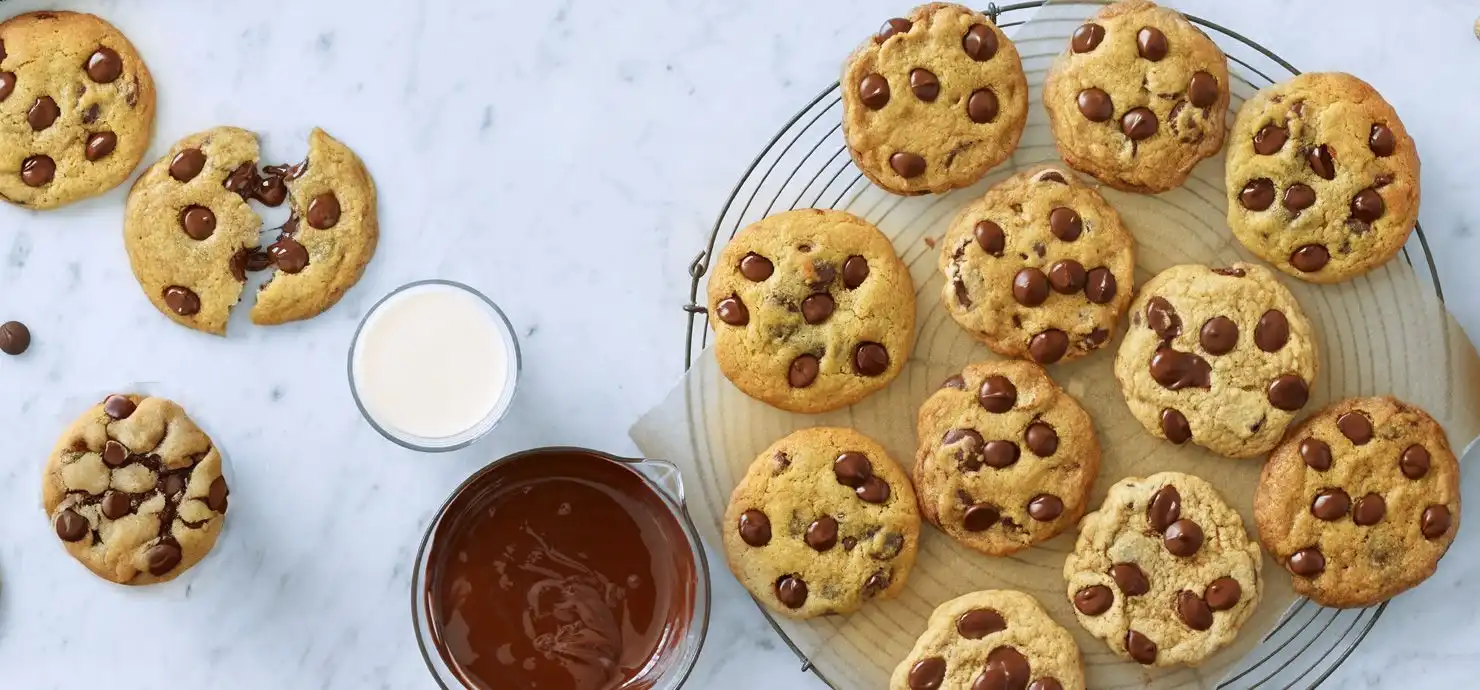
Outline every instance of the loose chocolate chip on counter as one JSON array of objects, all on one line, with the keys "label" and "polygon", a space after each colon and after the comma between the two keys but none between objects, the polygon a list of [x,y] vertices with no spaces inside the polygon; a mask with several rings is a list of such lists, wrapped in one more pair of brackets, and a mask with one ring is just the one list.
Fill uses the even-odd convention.
[{"label": "loose chocolate chip on counter", "polygon": [[1424,510],[1421,516],[1421,522],[1420,526],[1421,532],[1426,539],[1432,540],[1441,537],[1448,532],[1451,524],[1451,514],[1448,508],[1442,505],[1431,505]]},{"label": "loose chocolate chip on counter", "polygon": [[1185,625],[1194,630],[1203,631],[1210,629],[1213,623],[1212,611],[1207,602],[1192,592],[1184,590],[1176,595],[1176,609],[1179,617]]},{"label": "loose chocolate chip on counter", "polygon": [[761,282],[767,279],[773,274],[774,266],[769,259],[754,253],[749,253],[739,261],[739,270],[744,277],[753,282]]},{"label": "loose chocolate chip on counter", "polygon": [[1006,468],[1016,463],[1020,456],[1020,449],[1016,444],[1009,441],[999,440],[994,440],[983,444],[982,460],[985,464],[996,469]]},{"label": "loose chocolate chip on counter", "polygon": [[1082,115],[1091,122],[1103,122],[1109,120],[1113,114],[1113,104],[1109,94],[1098,88],[1092,87],[1080,91],[1077,97],[1077,106]]},{"label": "loose chocolate chip on counter", "polygon": [[829,550],[836,544],[838,537],[838,521],[830,516],[823,516],[812,522],[808,527],[805,533],[805,540],[808,545],[815,550],[821,552]]},{"label": "loose chocolate chip on counter", "polygon": [[1330,148],[1324,143],[1308,150],[1306,157],[1311,170],[1320,177],[1327,180],[1334,179],[1335,174],[1333,157]]},{"label": "loose chocolate chip on counter", "polygon": [[1273,204],[1275,193],[1273,182],[1265,177],[1248,181],[1241,191],[1239,196],[1240,204],[1245,208],[1251,211],[1262,211],[1268,209]]},{"label": "loose chocolate chip on counter", "polygon": [[1047,299],[1049,292],[1049,283],[1047,277],[1038,268],[1028,267],[1019,270],[1014,277],[1013,286],[1013,294],[1016,301],[1024,306],[1030,307],[1040,305]]},{"label": "loose chocolate chip on counter", "polygon": [[1324,571],[1326,563],[1324,556],[1317,547],[1307,547],[1292,554],[1289,558],[1287,565],[1288,570],[1293,574],[1305,577],[1314,577]]},{"label": "loose chocolate chip on counter", "polygon": [[806,323],[814,325],[822,323],[828,319],[835,310],[835,302],[831,295],[825,292],[810,295],[804,299],[801,305],[801,312]]},{"label": "loose chocolate chip on counter", "polygon": [[968,639],[980,639],[990,634],[1003,631],[1007,628],[1006,621],[1000,613],[991,609],[974,609],[959,616],[956,622],[956,630],[961,637]]},{"label": "loose chocolate chip on counter", "polygon": [[1117,282],[1114,275],[1108,268],[1098,267],[1088,271],[1084,291],[1087,299],[1091,302],[1097,304],[1107,304],[1113,300],[1117,292]]},{"label": "loose chocolate chip on counter", "polygon": [[1233,608],[1241,599],[1241,586],[1235,578],[1225,576],[1214,580],[1206,589],[1204,597],[1209,607],[1215,611],[1223,611]]},{"label": "loose chocolate chip on counter", "polygon": [[988,26],[981,24],[975,24],[967,31],[962,40],[962,46],[967,55],[977,62],[990,60],[998,50],[998,42],[996,34]]},{"label": "loose chocolate chip on counter", "polygon": [[798,575],[784,575],[775,583],[775,593],[779,601],[790,609],[799,609],[805,604],[808,594],[808,588],[806,582]]},{"label": "loose chocolate chip on counter", "polygon": [[963,517],[963,528],[969,532],[979,532],[987,530],[998,522],[1000,518],[1000,511],[993,505],[982,503],[969,506],[965,511]]},{"label": "loose chocolate chip on counter", "polygon": [[27,326],[17,321],[9,321],[0,325],[0,352],[13,356],[21,355],[29,348],[31,341],[31,335]]},{"label": "loose chocolate chip on counter", "polygon": [[1282,206],[1287,210],[1297,213],[1313,205],[1316,199],[1314,189],[1302,183],[1292,183],[1285,191],[1282,197]]},{"label": "loose chocolate chip on counter", "polygon": [[1371,441],[1374,431],[1371,420],[1362,411],[1351,411],[1338,416],[1337,425],[1342,434],[1355,445],[1360,446]]},{"label": "loose chocolate chip on counter", "polygon": [[942,389],[948,389],[965,390],[965,381],[963,376],[959,374],[947,378],[942,383],[940,387]]},{"label": "loose chocolate chip on counter", "polygon": [[992,256],[1002,257],[1005,246],[1005,235],[1001,227],[995,222],[988,220],[983,220],[976,223],[973,229],[973,233],[975,240],[982,251]]},{"label": "loose chocolate chip on counter", "polygon": [[1374,493],[1369,493],[1359,500],[1352,511],[1353,521],[1360,526],[1370,526],[1379,523],[1385,515],[1386,506],[1384,497]]},{"label": "loose chocolate chip on counter", "polygon": [[791,362],[788,372],[788,384],[794,388],[804,388],[810,386],[818,376],[821,364],[816,356],[809,354],[802,354]]},{"label": "loose chocolate chip on counter", "polygon": [[1145,140],[1155,134],[1158,128],[1158,122],[1156,116],[1150,109],[1143,107],[1137,107],[1127,112],[1122,116],[1121,125],[1123,133],[1133,141]]},{"label": "loose chocolate chip on counter", "polygon": [[0,72],[0,101],[4,101],[13,93],[16,83],[16,75],[12,72]]},{"label": "loose chocolate chip on counter", "polygon": [[853,354],[854,373],[865,376],[878,376],[883,374],[888,370],[890,363],[890,358],[886,348],[881,344],[870,342],[863,342],[856,347]]},{"label": "loose chocolate chip on counter", "polygon": [[940,82],[934,73],[924,68],[914,68],[909,74],[909,83],[911,91],[919,100],[926,102],[933,102],[938,98],[940,90]]},{"label": "loose chocolate chip on counter", "polygon": [[198,149],[184,149],[172,159],[169,169],[171,177],[181,182],[188,182],[197,176],[203,168],[205,163],[205,155]]},{"label": "loose chocolate chip on counter", "polygon": [[1295,374],[1284,374],[1271,381],[1266,391],[1268,400],[1274,407],[1286,411],[1294,411],[1303,407],[1308,400],[1309,392],[1308,386],[1305,381]]},{"label": "loose chocolate chip on counter", "polygon": [[860,287],[870,274],[869,264],[864,257],[857,255],[852,255],[844,262],[842,272],[844,285],[846,289],[852,290]]},{"label": "loose chocolate chip on counter", "polygon": [[64,541],[71,542],[79,542],[87,535],[91,528],[88,522],[82,515],[71,509],[65,509],[57,515],[54,526],[57,536]]},{"label": "loose chocolate chip on counter", "polygon": [[1042,522],[1050,522],[1062,515],[1064,507],[1063,501],[1059,497],[1049,494],[1039,494],[1031,499],[1027,505],[1027,512],[1033,519]]},{"label": "loose chocolate chip on counter", "polygon": [[105,445],[102,455],[102,459],[107,466],[115,468],[120,467],[127,463],[129,456],[128,449],[121,443],[115,440],[109,440]]},{"label": "loose chocolate chip on counter", "polygon": [[1203,108],[1211,107],[1217,101],[1219,94],[1219,87],[1216,77],[1206,72],[1199,71],[1193,75],[1189,81],[1188,92],[1189,101],[1194,107]]},{"label": "loose chocolate chip on counter", "polygon": [[973,683],[972,690],[1025,690],[1031,675],[1031,667],[1025,656],[1011,646],[1000,646],[989,652],[984,670]]},{"label": "loose chocolate chip on counter", "polygon": [[873,504],[882,504],[887,502],[891,494],[890,485],[885,481],[875,475],[867,478],[862,485],[855,489],[856,495],[865,502]]},{"label": "loose chocolate chip on counter", "polygon": [[1110,575],[1125,596],[1142,596],[1150,590],[1149,582],[1143,570],[1136,564],[1127,562],[1114,564],[1110,570]]},{"label": "loose chocolate chip on counter", "polygon": [[1079,590],[1073,597],[1073,602],[1077,610],[1084,615],[1093,616],[1098,616],[1109,610],[1114,600],[1113,592],[1107,587],[1103,585],[1093,585]]},{"label": "loose chocolate chip on counter", "polygon": [[[309,265],[310,259],[306,248],[293,238],[285,235],[267,249],[279,271],[289,274],[299,273]],[[748,321],[748,312],[736,297],[736,303],[740,308]],[[722,320],[725,315],[721,314]],[[723,307],[723,303],[719,306]]]},{"label": "loose chocolate chip on counter", "polygon": [[1145,635],[1135,630],[1129,630],[1125,637],[1125,647],[1132,659],[1144,665],[1149,665],[1155,662],[1158,652],[1157,645]]},{"label": "loose chocolate chip on counter", "polygon": [[1148,505],[1147,512],[1148,525],[1157,533],[1163,533],[1174,523],[1180,519],[1180,493],[1175,486],[1169,484],[1164,486],[1155,493]]},{"label": "loose chocolate chip on counter", "polygon": [[1138,53],[1143,58],[1154,62],[1162,59],[1168,54],[1168,41],[1166,35],[1160,30],[1154,27],[1143,27],[1137,34]]},{"label": "loose chocolate chip on counter", "polygon": [[132,501],[128,495],[118,491],[109,491],[103,500],[101,506],[102,515],[111,520],[117,520],[132,512]]},{"label": "loose chocolate chip on counter", "polygon": [[1326,521],[1333,521],[1345,517],[1350,510],[1351,502],[1347,493],[1340,488],[1330,488],[1318,492],[1312,500],[1310,511],[1316,518]]},{"label": "loose chocolate chip on counter", "polygon": [[1233,350],[1237,343],[1238,337],[1238,327],[1235,322],[1225,316],[1216,316],[1205,322],[1200,331],[1200,344],[1209,353],[1213,355],[1220,355],[1225,354]]},{"label": "loose chocolate chip on counter", "polygon": [[212,236],[216,227],[216,218],[211,210],[202,206],[193,205],[182,209],[179,219],[183,230],[187,236],[198,241],[202,241]]},{"label": "loose chocolate chip on counter", "polygon": [[1356,193],[1351,202],[1350,209],[1352,216],[1358,220],[1370,223],[1379,219],[1385,211],[1385,203],[1381,195],[1374,188],[1366,188]]},{"label": "loose chocolate chip on counter", "polygon": [[210,486],[205,501],[208,507],[212,510],[218,513],[222,513],[226,512],[228,505],[229,490],[224,477],[217,477]]},{"label": "loose chocolate chip on counter", "polygon": [[1390,156],[1396,149],[1396,138],[1392,131],[1387,126],[1380,124],[1374,124],[1371,129],[1369,137],[1369,148],[1376,155],[1380,157]]},{"label": "loose chocolate chip on counter", "polygon": [[27,113],[27,120],[32,130],[37,131],[45,130],[53,124],[60,114],[58,104],[49,96],[40,96],[33,104]]},{"label": "loose chocolate chip on counter", "polygon": [[1177,337],[1181,334],[1181,321],[1174,307],[1164,297],[1154,296],[1149,300],[1145,309],[1146,324],[1151,329],[1164,341],[1170,341]]},{"label": "loose chocolate chip on counter", "polygon": [[85,143],[84,154],[87,161],[97,161],[107,156],[115,150],[117,142],[116,134],[108,130],[90,134]]},{"label": "loose chocolate chip on counter", "polygon": [[1289,133],[1287,128],[1273,124],[1268,124],[1260,129],[1253,138],[1253,146],[1256,153],[1262,155],[1271,155],[1279,151],[1288,140]]},{"label": "loose chocolate chip on counter", "polygon": [[770,521],[766,514],[759,510],[750,509],[743,512],[738,521],[738,532],[745,543],[753,547],[764,547],[771,541],[772,533]]},{"label": "loose chocolate chip on counter", "polygon": [[1173,408],[1164,408],[1160,414],[1160,422],[1162,431],[1167,440],[1178,445],[1185,443],[1190,440],[1192,435],[1189,423],[1184,414]]},{"label": "loose chocolate chip on counter", "polygon": [[1300,247],[1293,252],[1289,262],[1297,269],[1307,273],[1319,271],[1329,262],[1330,256],[1329,252],[1325,246],[1317,244],[1311,244]]},{"label": "loose chocolate chip on counter", "polygon": [[858,452],[851,451],[840,454],[833,463],[833,469],[837,483],[856,489],[862,487],[868,478],[873,476],[871,463],[865,455]]},{"label": "loose chocolate chip on counter", "polygon": [[999,101],[994,92],[989,88],[982,88],[973,92],[967,101],[967,115],[972,122],[983,124],[991,122],[995,119],[999,112]]},{"label": "loose chocolate chip on counter", "polygon": [[1069,341],[1067,334],[1063,331],[1058,329],[1048,329],[1033,336],[1029,341],[1028,348],[1030,358],[1038,364],[1051,364],[1061,360],[1067,352]]},{"label": "loose chocolate chip on counter", "polygon": [[1166,389],[1174,391],[1189,388],[1209,389],[1211,384],[1211,365],[1199,355],[1179,351],[1167,346],[1157,348],[1150,361],[1148,369],[1153,380]]},{"label": "loose chocolate chip on counter", "polygon": [[1075,53],[1085,53],[1094,50],[1102,41],[1106,32],[1102,26],[1092,23],[1087,23],[1080,26],[1074,31],[1071,41],[1071,50]]},{"label": "loose chocolate chip on counter", "polygon": [[890,89],[887,79],[876,73],[865,76],[859,83],[859,96],[862,103],[871,110],[878,110],[886,106],[890,98]]},{"label": "loose chocolate chip on counter", "polygon": [[908,674],[908,683],[910,690],[938,690],[943,683],[946,670],[946,661],[941,657],[929,657],[916,662],[911,668]]},{"label": "loose chocolate chip on counter", "polygon": [[1318,471],[1325,471],[1329,469],[1332,463],[1332,454],[1328,445],[1323,441],[1313,438],[1305,438],[1299,446],[1299,453],[1306,465]]},{"label": "loose chocolate chip on counter", "polygon": [[887,20],[881,27],[876,34],[875,40],[880,43],[897,34],[907,32],[912,28],[912,23],[909,19],[895,17]]},{"label": "loose chocolate chip on counter", "polygon": [[1166,530],[1164,534],[1164,544],[1168,551],[1174,555],[1181,557],[1190,557],[1196,554],[1203,542],[1204,538],[1203,530],[1196,522],[1184,518],[1173,522]]},{"label": "loose chocolate chip on counter", "polygon": [[307,221],[310,226],[317,229],[327,229],[333,227],[340,220],[341,208],[338,199],[332,192],[324,192],[310,201],[307,211]]},{"label": "loose chocolate chip on counter", "polygon": [[1053,456],[1057,451],[1059,443],[1059,438],[1053,427],[1046,423],[1041,421],[1031,423],[1025,431],[1024,437],[1025,443],[1035,455],[1045,458]]},{"label": "loose chocolate chip on counter", "polygon": [[112,49],[101,45],[89,57],[84,68],[90,79],[97,83],[110,83],[116,80],[122,73],[122,60],[118,53]]},{"label": "loose chocolate chip on counter", "polygon": [[181,562],[182,552],[178,544],[172,539],[167,538],[145,552],[145,558],[148,570],[152,575],[161,576],[173,569]]},{"label": "loose chocolate chip on counter", "polygon": [[995,375],[989,377],[983,381],[978,394],[978,402],[987,411],[995,413],[1005,413],[1015,405],[1017,398],[1017,391],[1014,384],[1004,376]]},{"label": "loose chocolate chip on counter", "polygon": [[38,154],[26,158],[22,163],[20,175],[23,182],[27,185],[33,187],[39,187],[49,183],[54,179],[56,168],[54,160],[46,155]]},{"label": "loose chocolate chip on counter", "polygon": [[171,286],[166,288],[163,294],[163,298],[167,306],[179,316],[190,316],[198,313],[201,305],[198,295],[188,288],[180,286]]},{"label": "loose chocolate chip on counter", "polygon": [[1413,479],[1419,479],[1426,475],[1430,467],[1430,453],[1421,445],[1414,444],[1408,447],[1401,455],[1399,463],[1401,471],[1406,478]]},{"label": "loose chocolate chip on counter", "polygon": [[1255,344],[1262,351],[1271,353],[1279,351],[1288,342],[1289,334],[1289,323],[1285,314],[1278,310],[1272,309],[1265,312],[1260,318],[1255,331]]}]

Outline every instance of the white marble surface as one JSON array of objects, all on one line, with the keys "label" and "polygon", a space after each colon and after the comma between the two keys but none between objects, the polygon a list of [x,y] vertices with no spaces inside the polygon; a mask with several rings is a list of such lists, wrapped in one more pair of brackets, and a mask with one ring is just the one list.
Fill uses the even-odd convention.
[{"label": "white marble surface", "polygon": [[[37,336],[30,354],[0,361],[0,435],[8,452],[0,464],[0,687],[422,688],[431,685],[412,641],[408,595],[410,558],[428,517],[451,487],[489,459],[516,449],[559,442],[631,452],[625,430],[680,374],[688,264],[736,177],[778,126],[836,75],[840,60],[864,34],[909,5],[898,0],[539,2],[375,0],[9,0],[0,15],[41,7],[94,10],[118,24],[144,52],[160,85],[159,116],[151,159],[184,134],[226,122],[262,131],[269,159],[297,159],[308,128],[321,125],[360,151],[381,188],[382,244],[364,280],[335,310],[309,323],[271,329],[251,328],[239,313],[226,340],[200,335],[171,324],[152,310],[132,280],[119,239],[123,191],[46,215],[0,207],[0,318],[26,320]],[[38,506],[39,468],[57,432],[93,395],[137,382],[182,401],[228,451],[234,474],[231,519],[215,553],[179,582],[135,591],[101,583],[63,554]],[[1474,77],[1480,50],[1471,28],[1480,8],[1473,0],[1398,3],[1393,0],[1197,0],[1178,4],[1253,37],[1304,69],[1343,69],[1367,78],[1388,96],[1420,143],[1423,162],[1423,214],[1452,310],[1471,333],[1480,334],[1479,214],[1473,205],[1480,135]],[[348,396],[343,359],[353,325],[374,299],[398,284],[429,276],[470,282],[503,304],[525,341],[525,376],[511,416],[485,444],[448,456],[424,457],[387,444],[361,421]],[[1396,600],[1359,651],[1330,682],[1333,687],[1464,686],[1480,660],[1480,531],[1467,529],[1431,583]],[[709,644],[691,688],[816,688],[726,573],[720,572]],[[1480,490],[1473,470],[1464,490]]]}]

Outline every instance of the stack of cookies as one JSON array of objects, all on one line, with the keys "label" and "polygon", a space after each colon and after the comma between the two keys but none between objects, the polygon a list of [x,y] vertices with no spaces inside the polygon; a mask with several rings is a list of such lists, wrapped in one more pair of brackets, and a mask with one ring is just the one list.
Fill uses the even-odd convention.
[{"label": "stack of cookies", "polygon": [[[1123,659],[1146,666],[1197,665],[1230,643],[1257,609],[1265,584],[1261,548],[1288,572],[1296,591],[1326,606],[1353,607],[1380,603],[1431,576],[1459,525],[1458,463],[1441,426],[1421,409],[1390,397],[1342,400],[1301,420],[1319,376],[1317,331],[1277,272],[1253,262],[1174,266],[1135,286],[1135,238],[1110,203],[1081,174],[1124,192],[1157,193],[1181,186],[1199,163],[1226,151],[1230,235],[1281,273],[1316,284],[1345,281],[1391,260],[1414,225],[1419,201],[1416,147],[1393,110],[1368,84],[1346,74],[1307,74],[1266,88],[1242,104],[1229,132],[1230,72],[1220,48],[1182,14],[1144,0],[1122,0],[1077,28],[1046,77],[1042,100],[1064,165],[1037,166],[1006,178],[963,207],[936,246],[943,308],[963,329],[1004,359],[971,363],[929,395],[918,408],[916,453],[906,468],[856,429],[808,428],[787,435],[755,459],[730,500],[723,540],[733,572],[760,602],[788,618],[847,613],[903,590],[920,546],[920,520],[985,557],[1005,557],[1078,527],[1078,540],[1063,562],[1064,592],[1079,624]],[[743,393],[782,410],[812,414],[844,408],[887,386],[903,370],[915,342],[915,286],[888,239],[867,220],[833,209],[801,209],[769,217],[742,230],[712,262],[708,298],[719,368]],[[973,184],[1013,154],[1026,121],[1029,94],[1018,50],[987,16],[959,6],[934,2],[887,22],[849,57],[840,84],[847,147],[864,177],[898,196],[941,193]],[[1026,593],[985,590],[942,603],[890,681],[893,689],[1084,687],[1084,671],[1071,635]],[[1103,455],[1092,418],[1046,369],[1108,349],[1121,333],[1116,355],[1089,360],[1112,368],[1132,416],[1154,437],[1232,458],[1265,459],[1252,515],[1241,515],[1207,480],[1177,470],[1117,479],[1098,508],[1089,504]]]}]

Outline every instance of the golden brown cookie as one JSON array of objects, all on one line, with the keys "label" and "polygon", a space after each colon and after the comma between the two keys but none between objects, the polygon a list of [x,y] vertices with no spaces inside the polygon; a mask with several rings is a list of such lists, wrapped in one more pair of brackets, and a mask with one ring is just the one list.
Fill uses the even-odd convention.
[{"label": "golden brown cookie", "polygon": [[1181,186],[1198,162],[1217,153],[1223,144],[1230,93],[1227,60],[1217,45],[1180,13],[1145,0],[1122,0],[1106,7],[1074,32],[1067,50],[1054,61],[1046,79],[1043,97],[1059,152],[1069,165],[1114,187],[1128,191],[1154,193]]},{"label": "golden brown cookie", "polygon": [[1401,249],[1418,220],[1420,160],[1414,143],[1393,108],[1368,83],[1344,73],[1306,73],[1259,91],[1242,105],[1232,131],[1226,169],[1229,225],[1244,246],[1285,273],[1315,283],[1334,283],[1360,275],[1388,261]]},{"label": "golden brown cookie", "polygon": [[844,211],[801,209],[770,216],[741,230],[712,263],[708,291],[710,323],[715,332],[715,353],[722,373],[743,392],[770,405],[793,412],[819,413],[851,405],[890,383],[905,366],[915,339],[915,296],[910,274],[887,238],[871,224]]},{"label": "golden brown cookie", "polygon": [[754,597],[775,612],[796,619],[853,612],[872,599],[892,598],[903,590],[918,549],[920,524],[913,490],[907,476],[878,443],[851,429],[819,427],[799,430],[776,442],[756,459],[734,491],[725,516],[724,546],[732,572]]},{"label": "golden brown cookie", "polygon": [[154,121],[155,89],[150,72],[132,44],[114,27],[95,15],[62,11],[23,13],[0,23],[0,110],[6,114],[0,118],[0,197],[17,205],[45,210],[104,193],[122,183],[131,174],[149,146]]},{"label": "golden brown cookie", "polygon": [[1031,595],[1006,589],[968,593],[937,606],[911,653],[895,668],[889,690],[985,690],[1001,688],[1032,690],[1082,690],[1085,686],[1081,656],[1070,633],[1054,621]]},{"label": "golden brown cookie", "polygon": [[212,548],[223,525],[229,493],[222,471],[221,455],[212,442],[175,403],[161,398],[112,394],[86,412],[67,429],[48,458],[42,489],[44,507],[67,551],[97,575],[119,584],[140,585],[169,581],[199,562]]},{"label": "golden brown cookie", "polygon": [[1264,548],[1291,573],[1295,591],[1329,607],[1359,607],[1380,603],[1431,577],[1454,538],[1460,518],[1459,466],[1443,428],[1423,410],[1391,397],[1345,399],[1315,414],[1290,433],[1265,464],[1255,498],[1255,519]]},{"label": "golden brown cookie", "polygon": [[1035,363],[1009,360],[969,364],[961,374],[952,377],[920,407],[917,428],[919,444],[913,471],[923,517],[966,546],[990,555],[1007,555],[1046,540],[1075,525],[1084,512],[1100,465],[1101,450],[1089,415]]},{"label": "golden brown cookie", "polygon": [[931,3],[915,8],[907,17],[890,19],[855,51],[846,64],[841,81],[844,131],[852,157],[862,172],[881,187],[893,193],[911,195],[942,192],[972,184],[1014,152],[1026,123],[1028,90],[1021,60],[1014,44],[985,15],[957,4]]}]

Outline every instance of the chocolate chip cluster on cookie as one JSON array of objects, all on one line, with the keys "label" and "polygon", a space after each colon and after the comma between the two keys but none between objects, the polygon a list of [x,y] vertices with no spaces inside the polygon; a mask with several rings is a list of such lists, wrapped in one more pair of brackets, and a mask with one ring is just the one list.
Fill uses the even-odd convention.
[{"label": "chocolate chip cluster on cookie", "polygon": [[932,612],[926,628],[907,657],[895,668],[888,690],[933,690],[948,689],[997,690],[1083,690],[1085,683],[1080,653],[1070,633],[1055,622],[1032,595],[1004,589],[969,593],[943,603]]}]

